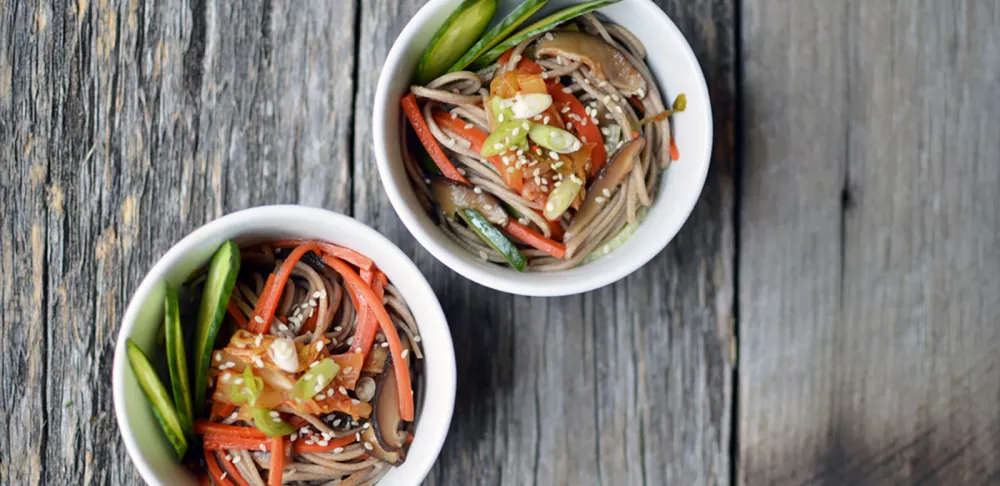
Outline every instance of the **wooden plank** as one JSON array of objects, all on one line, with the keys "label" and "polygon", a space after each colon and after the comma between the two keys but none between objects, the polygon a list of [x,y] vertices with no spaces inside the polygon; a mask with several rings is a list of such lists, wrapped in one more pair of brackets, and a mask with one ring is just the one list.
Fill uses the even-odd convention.
[{"label": "wooden plank", "polygon": [[522,298],[496,293],[462,279],[435,260],[414,241],[396,217],[377,180],[370,143],[370,103],[380,67],[394,39],[423,2],[362,2],[361,16],[354,175],[355,215],[390,237],[415,259],[438,293],[450,321],[457,351],[459,388],[452,432],[426,484],[730,484],[729,450],[733,287],[733,147],[735,47],[732,3],[719,1],[661,2],[693,44],[711,84],[718,142],[715,161],[703,200],[675,242],[651,263],[625,281],[588,294],[556,299]]},{"label": "wooden plank", "polygon": [[1,5],[0,126],[2,160],[2,198],[3,228],[2,236],[3,310],[2,415],[10,418],[11,447],[0,448],[0,484],[137,484],[141,482],[118,437],[111,398],[110,377],[115,331],[132,291],[158,256],[193,228],[225,212],[266,203],[293,201],[345,211],[349,203],[348,131],[351,112],[355,4],[317,1],[292,7],[210,1],[164,2],[113,1],[100,4],[44,2],[32,7]]},{"label": "wooden plank", "polygon": [[992,2],[908,2],[790,3],[754,0],[744,3],[747,164],[741,225],[739,307],[741,339],[739,477],[742,484],[995,484],[1000,478],[1000,357],[998,255],[1000,171],[994,161],[1000,146],[1000,119],[996,115],[1000,98],[1000,37],[995,28],[1000,12]]}]

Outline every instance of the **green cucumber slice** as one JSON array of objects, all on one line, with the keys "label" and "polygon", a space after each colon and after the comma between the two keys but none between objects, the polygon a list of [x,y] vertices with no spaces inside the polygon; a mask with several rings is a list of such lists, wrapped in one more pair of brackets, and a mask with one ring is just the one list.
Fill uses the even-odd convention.
[{"label": "green cucumber slice", "polygon": [[128,358],[141,388],[152,406],[154,414],[160,423],[165,434],[177,453],[179,459],[183,459],[188,447],[187,441],[178,414],[171,401],[169,394],[157,375],[148,357],[132,340],[128,339],[126,344]]},{"label": "green cucumber slice", "polygon": [[472,209],[463,209],[457,213],[464,219],[468,226],[490,246],[500,253],[517,271],[524,271],[527,262],[524,257],[515,245],[508,239],[484,217],[476,211]]},{"label": "green cucumber slice", "polygon": [[465,0],[448,18],[442,26],[436,33],[421,57],[417,70],[416,78],[418,84],[424,85],[441,75],[473,45],[486,29],[493,17],[497,9],[497,0]]},{"label": "green cucumber slice", "polygon": [[327,358],[320,361],[318,365],[310,369],[301,377],[295,383],[292,390],[292,396],[298,400],[307,400],[312,398],[329,385],[329,384],[340,371],[340,367],[332,358]]},{"label": "green cucumber slice", "polygon": [[648,207],[642,207],[637,210],[635,223],[627,223],[612,239],[596,248],[584,258],[584,264],[597,260],[618,248],[626,242],[635,232],[642,223],[648,211]]},{"label": "green cucumber slice", "polygon": [[488,66],[496,61],[504,52],[526,40],[553,29],[560,24],[571,20],[582,15],[615,3],[621,0],[592,0],[556,12],[538,21],[533,23],[481,55],[472,64],[472,68],[477,70]]},{"label": "green cucumber slice", "polygon": [[281,437],[289,435],[293,433],[298,429],[281,419],[279,414],[270,410],[255,407],[253,410],[253,418],[255,427],[269,437]]},{"label": "green cucumber slice", "polygon": [[192,434],[193,412],[192,400],[190,392],[189,378],[183,331],[181,326],[180,315],[177,293],[168,285],[164,301],[164,324],[167,358],[174,405],[178,415],[182,429],[187,437]]},{"label": "green cucumber slice", "polygon": [[240,266],[240,249],[233,241],[226,241],[215,253],[209,266],[208,274],[205,283],[197,319],[197,325],[193,353],[193,360],[195,377],[194,404],[199,411],[204,407],[208,369],[213,346],[227,307],[228,303]]},{"label": "green cucumber slice", "polygon": [[482,54],[497,45],[506,38],[518,27],[545,5],[549,0],[526,0],[512,11],[498,24],[491,29],[456,62],[449,68],[448,72],[460,71],[466,68]]}]

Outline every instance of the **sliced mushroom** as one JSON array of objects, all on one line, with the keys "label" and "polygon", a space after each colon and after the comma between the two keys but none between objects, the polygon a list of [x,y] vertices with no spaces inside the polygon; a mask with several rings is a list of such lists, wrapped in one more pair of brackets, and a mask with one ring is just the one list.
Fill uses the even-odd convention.
[{"label": "sliced mushroom", "polygon": [[380,346],[373,346],[365,360],[361,371],[373,373],[377,375],[383,373],[389,353],[388,348]]},{"label": "sliced mushroom", "polygon": [[406,424],[400,416],[398,395],[394,367],[390,364],[380,378],[375,397],[375,407],[371,419],[376,438],[380,446],[387,451],[396,451],[402,448],[408,435],[402,427]]},{"label": "sliced mushroom", "polygon": [[373,427],[365,428],[361,433],[362,440],[373,447],[369,450],[367,446],[364,447],[372,455],[392,465],[398,465],[404,461],[406,456],[405,449],[400,448],[396,450],[390,451],[386,450],[379,441]]},{"label": "sliced mushroom", "polygon": [[358,399],[370,403],[374,398],[377,386],[374,380],[368,376],[364,376],[358,380],[355,389],[355,393]]},{"label": "sliced mushroom", "polygon": [[499,201],[493,196],[487,193],[477,192],[472,188],[440,178],[436,178],[430,183],[435,198],[445,214],[452,216],[460,209],[470,208],[476,210],[492,223],[502,226],[506,225],[508,217]]},{"label": "sliced mushroom", "polygon": [[645,82],[640,72],[629,61],[622,51],[600,38],[583,32],[563,31],[553,31],[550,36],[545,36],[535,45],[535,56],[542,56],[561,57],[580,62],[588,67],[599,78],[606,80],[619,89],[631,94],[645,89]]},{"label": "sliced mushroom", "polygon": [[641,136],[629,142],[617,153],[612,161],[601,169],[595,181],[587,190],[585,201],[578,212],[574,216],[570,225],[566,232],[566,239],[577,233],[599,213],[602,205],[606,203],[619,185],[632,169],[645,143]]}]

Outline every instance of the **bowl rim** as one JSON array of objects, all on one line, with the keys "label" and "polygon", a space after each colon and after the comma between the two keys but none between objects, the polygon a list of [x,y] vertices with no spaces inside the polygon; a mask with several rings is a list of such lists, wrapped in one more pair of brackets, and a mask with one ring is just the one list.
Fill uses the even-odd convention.
[{"label": "bowl rim", "polygon": [[619,264],[599,273],[588,276],[576,275],[555,281],[551,278],[536,278],[540,275],[556,276],[584,268],[586,264],[566,270],[548,273],[520,273],[498,265],[483,264],[466,251],[460,254],[434,238],[430,231],[423,227],[416,208],[411,208],[404,199],[403,190],[392,178],[387,142],[399,137],[390,137],[391,127],[387,132],[387,99],[392,80],[385,73],[404,59],[408,47],[419,32],[444,6],[458,0],[429,0],[406,24],[394,42],[382,66],[375,92],[372,117],[374,153],[381,182],[393,208],[411,235],[438,260],[457,273],[475,282],[495,290],[518,295],[548,297],[578,294],[609,285],[629,275],[650,261],[670,243],[693,212],[706,182],[710,166],[714,140],[714,122],[707,82],[700,64],[685,36],[664,11],[651,0],[623,0],[622,4],[630,3],[645,10],[635,15],[647,18],[646,22],[663,24],[665,37],[672,37],[679,41],[680,53],[693,70],[699,95],[706,103],[704,130],[706,134],[705,151],[683,162],[700,164],[697,179],[692,181],[692,190],[673,207],[684,216],[663,228],[658,237],[632,251],[629,257],[618,260]]},{"label": "bowl rim", "polygon": [[[138,324],[138,317],[143,304],[161,281],[165,279],[172,267],[186,255],[222,228],[233,227],[245,229],[250,224],[260,226],[259,219],[279,217],[291,211],[357,233],[365,233],[364,237],[384,246],[385,251],[396,254],[395,258],[406,263],[399,271],[409,273],[414,290],[399,289],[403,293],[422,292],[434,297],[430,302],[423,300],[420,305],[434,317],[417,322],[418,326],[442,327],[436,353],[443,354],[433,378],[441,383],[441,403],[448,404],[433,417],[440,425],[434,429],[421,429],[422,435],[429,436],[428,444],[435,450],[429,460],[419,466],[419,481],[423,480],[436,462],[447,436],[453,416],[457,389],[457,376],[454,346],[447,320],[436,294],[424,275],[414,263],[400,248],[379,232],[350,216],[320,208],[289,204],[259,206],[234,212],[209,221],[188,234],[170,247],[146,273],[133,293],[120,322],[113,358],[112,373],[112,392],[117,427],[130,458],[144,480],[150,484],[163,484],[148,460],[141,452],[136,436],[126,414],[126,398],[124,390],[127,362],[125,344]],[[422,420],[429,411],[425,405],[418,418]],[[432,377],[428,373],[428,383]]]}]

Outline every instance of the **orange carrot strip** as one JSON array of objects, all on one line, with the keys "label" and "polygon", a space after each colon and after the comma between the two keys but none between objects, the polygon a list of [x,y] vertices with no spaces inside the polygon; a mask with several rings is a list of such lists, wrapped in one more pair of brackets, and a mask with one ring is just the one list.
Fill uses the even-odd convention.
[{"label": "orange carrot strip", "polygon": [[204,448],[211,450],[236,449],[237,450],[260,450],[261,445],[267,446],[270,440],[266,438],[262,439],[258,438],[238,437],[215,435],[204,435]]},{"label": "orange carrot strip", "polygon": [[227,310],[233,319],[241,329],[247,329],[247,322],[241,311],[235,301],[230,300],[227,306]]},{"label": "orange carrot strip", "polygon": [[[225,468],[229,478],[232,478],[234,482],[236,482],[238,486],[249,486],[249,483],[242,476],[236,467],[237,466],[230,461],[232,460],[227,460],[223,457],[219,458],[224,468]],[[221,454],[226,455],[225,451],[220,451]]]},{"label": "orange carrot strip", "polygon": [[566,253],[566,247],[562,244],[545,237],[536,231],[510,218],[505,228],[510,234],[530,245],[551,255],[556,258],[563,259]]},{"label": "orange carrot strip", "polygon": [[[331,255],[346,261],[351,264],[362,269],[370,269],[374,262],[368,257],[354,250],[331,243],[320,241],[316,241],[323,253]],[[275,248],[293,248],[307,242],[307,240],[301,239],[285,239],[268,242],[267,244]]]},{"label": "orange carrot strip", "polygon": [[557,83],[549,84],[549,93],[552,97],[554,104],[561,104],[569,107],[571,113],[583,120],[587,120],[586,124],[581,123],[577,120],[573,127],[578,136],[586,143],[596,143],[591,152],[591,161],[589,174],[592,178],[606,162],[607,155],[602,136],[598,125],[592,122],[583,105],[572,93],[565,93],[563,85]]},{"label": "orange carrot strip", "polygon": [[222,476],[223,472],[219,464],[217,455],[213,452],[207,449],[203,452],[209,475],[217,486],[232,486],[232,482]]},{"label": "orange carrot strip", "polygon": [[450,161],[435,139],[421,113],[416,101],[415,95],[411,93],[401,99],[401,105],[417,136],[429,154],[444,176],[450,179],[463,184],[470,185],[466,179]]},{"label": "orange carrot strip", "polygon": [[292,446],[293,454],[299,454],[325,452],[332,450],[338,447],[344,447],[354,442],[355,436],[351,435],[351,436],[330,439],[327,445],[324,446],[317,443],[309,444],[305,443],[304,438],[300,437]]},{"label": "orange carrot strip", "polygon": [[673,137],[671,137],[669,149],[670,151],[670,156],[671,160],[678,160],[680,156],[679,152],[676,145]]},{"label": "orange carrot strip", "polygon": [[273,437],[271,441],[268,482],[268,486],[281,486],[282,482],[282,476],[285,463],[285,450],[283,437]]},{"label": "orange carrot strip", "polygon": [[269,277],[269,285],[265,286],[264,292],[266,296],[259,298],[253,313],[252,331],[263,334],[268,332],[283,290],[296,264],[308,251],[322,252],[316,241],[308,241],[296,247],[285,260],[277,273],[273,274],[273,280]]},{"label": "orange carrot strip", "polygon": [[[433,115],[435,122],[440,126],[462,137],[470,142],[470,148],[479,154],[488,136],[487,133],[475,127],[466,128],[468,122],[460,118],[452,118],[451,115],[443,111],[436,111]],[[523,177],[521,171],[516,170],[508,173],[500,155],[486,157],[502,177],[506,185],[516,191],[520,191],[523,186]]]},{"label": "orange carrot strip", "polygon": [[[517,70],[533,74],[539,74],[543,72],[543,68],[536,63],[531,59],[523,55],[522,55],[516,66]],[[498,63],[502,65],[507,63],[512,55],[515,48],[511,48],[498,58]]]},{"label": "orange carrot strip", "polygon": [[222,402],[215,399],[212,404],[209,416],[209,420],[216,420],[230,415],[237,408],[234,404]]},{"label": "orange carrot strip", "polygon": [[205,420],[196,420],[193,425],[195,433],[201,435],[209,435],[222,437],[245,438],[266,439],[267,435],[254,427],[250,427],[230,425],[212,422]]},{"label": "orange carrot strip", "polygon": [[[367,356],[374,342],[378,325],[373,312],[368,307],[364,307],[359,322],[354,339],[355,348],[355,352],[361,352],[363,359]],[[380,272],[375,273],[362,271],[362,278],[371,288],[381,303],[384,296],[384,285],[382,281],[385,275]]]},{"label": "orange carrot strip", "polygon": [[391,355],[396,367],[397,388],[399,395],[400,416],[404,420],[413,422],[414,418],[414,411],[413,392],[408,364],[402,356],[403,348],[398,334],[385,307],[372,289],[368,288],[356,272],[342,261],[332,257],[324,256],[323,261],[343,277],[345,283],[357,293],[362,304],[371,308],[378,320],[382,331],[389,345]]}]

